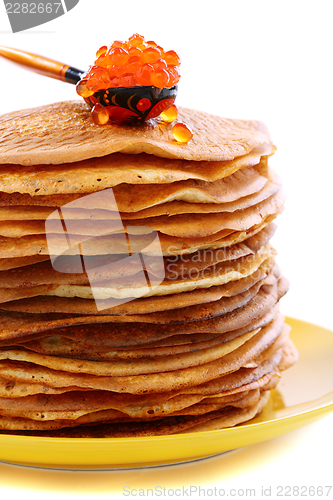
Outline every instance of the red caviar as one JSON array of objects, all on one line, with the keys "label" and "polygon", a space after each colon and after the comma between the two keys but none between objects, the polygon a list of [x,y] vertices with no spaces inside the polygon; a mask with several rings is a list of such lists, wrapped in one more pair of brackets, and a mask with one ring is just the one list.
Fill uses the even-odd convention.
[{"label": "red caviar", "polygon": [[123,86],[154,86],[158,88],[171,87],[178,83],[180,76],[179,72],[180,60],[176,52],[172,50],[166,52],[153,41],[145,41],[143,36],[134,33],[126,42],[114,41],[109,47],[103,46],[95,53],[97,58],[84,77],[85,86],[78,84],[77,89],[77,93],[85,98],[91,91],[94,92],[109,88]]},{"label": "red caviar", "polygon": [[96,53],[96,57],[98,58],[100,56],[105,54],[107,50],[107,46],[102,46]]},{"label": "red caviar", "polygon": [[138,85],[145,86],[149,86],[151,81],[151,77],[153,70],[153,66],[147,63],[146,63],[141,66],[139,66],[135,73],[135,79],[138,83]]},{"label": "red caviar", "polygon": [[172,131],[173,136],[177,142],[185,143],[189,142],[192,138],[193,134],[190,128],[185,124],[181,122],[178,122],[173,126]]},{"label": "red caviar", "polygon": [[151,79],[151,84],[158,88],[163,88],[167,86],[168,86],[169,79],[169,75],[167,71],[163,69],[159,69],[161,70],[154,71],[152,72]]}]

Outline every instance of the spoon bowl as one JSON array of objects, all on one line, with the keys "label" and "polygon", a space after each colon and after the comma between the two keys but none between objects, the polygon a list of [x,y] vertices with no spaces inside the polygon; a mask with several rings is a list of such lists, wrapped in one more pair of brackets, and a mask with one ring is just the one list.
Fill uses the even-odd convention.
[{"label": "spoon bowl", "polygon": [[177,95],[178,85],[171,87],[165,87],[161,89],[151,86],[115,87],[97,91],[91,96],[83,99],[93,108],[97,103],[107,110],[111,120],[123,122],[135,120],[147,120],[158,116],[173,104]]}]

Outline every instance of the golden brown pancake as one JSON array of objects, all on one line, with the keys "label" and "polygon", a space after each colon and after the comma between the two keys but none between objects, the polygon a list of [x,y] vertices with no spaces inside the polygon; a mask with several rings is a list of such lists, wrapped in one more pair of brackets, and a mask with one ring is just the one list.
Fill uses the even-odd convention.
[{"label": "golden brown pancake", "polygon": [[180,145],[172,137],[171,126],[159,118],[139,124],[95,126],[90,120],[90,110],[83,102],[71,101],[15,112],[0,117],[0,272],[0,432],[57,437],[115,437],[160,435],[221,429],[249,421],[261,411],[284,369],[289,368],[298,358],[280,309],[280,301],[290,286],[275,262],[276,252],[269,242],[276,230],[272,221],[283,211],[284,197],[279,177],[268,167],[268,158],[275,150],[265,126],[259,121],[225,119],[188,109],[179,109],[179,118],[192,128],[193,140]]}]

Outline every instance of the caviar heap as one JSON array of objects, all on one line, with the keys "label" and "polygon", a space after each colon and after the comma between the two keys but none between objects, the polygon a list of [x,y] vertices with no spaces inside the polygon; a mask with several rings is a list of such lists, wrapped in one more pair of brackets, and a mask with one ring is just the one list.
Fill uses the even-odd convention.
[{"label": "caviar heap", "polygon": [[[96,53],[97,59],[77,85],[76,89],[78,94],[92,107],[91,118],[96,125],[104,125],[110,121],[118,123],[128,123],[134,120],[146,120],[160,116],[164,122],[171,123],[177,120],[178,110],[174,103],[177,92],[177,84],[180,78],[179,68],[181,60],[174,50],[165,51],[153,41],[145,41],[143,36],[134,33],[126,42],[116,41],[109,46],[102,46]],[[194,136],[186,124],[176,122],[172,128],[173,138],[178,142],[186,143]]]},{"label": "caviar heap", "polygon": [[97,58],[77,87],[77,93],[83,97],[88,97],[100,90],[117,87],[148,86],[153,86],[161,89],[165,87],[172,87],[177,84],[180,78],[179,68],[180,64],[180,59],[176,52],[172,50],[165,52],[162,47],[157,45],[154,41],[145,41],[143,36],[134,33],[126,42],[118,41],[114,41],[109,47],[104,46],[99,49],[96,54]]}]

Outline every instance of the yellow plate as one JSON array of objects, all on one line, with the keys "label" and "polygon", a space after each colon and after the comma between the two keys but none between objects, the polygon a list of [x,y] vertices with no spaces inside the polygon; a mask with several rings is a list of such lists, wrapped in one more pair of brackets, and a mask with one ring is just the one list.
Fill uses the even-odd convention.
[{"label": "yellow plate", "polygon": [[85,439],[49,438],[0,434],[0,460],[13,463],[38,466],[74,469],[96,469],[122,467],[133,467],[181,462],[209,456],[267,440],[279,436],[311,423],[333,410],[333,332],[318,326],[294,319],[288,318],[288,322],[292,327],[292,338],[300,352],[300,359],[293,367],[284,373],[277,390],[272,391],[271,399],[261,415],[247,424],[222,430],[171,436],[109,439]]}]

